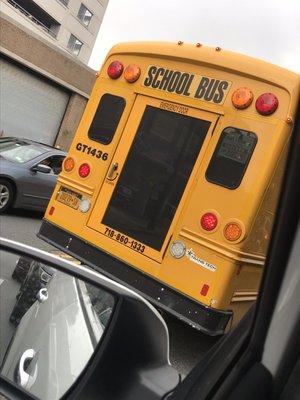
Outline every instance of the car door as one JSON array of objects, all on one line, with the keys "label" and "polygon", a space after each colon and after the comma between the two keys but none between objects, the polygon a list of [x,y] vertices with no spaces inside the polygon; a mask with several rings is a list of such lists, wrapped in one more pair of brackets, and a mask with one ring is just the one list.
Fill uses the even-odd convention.
[{"label": "car door", "polygon": [[[190,107],[188,116],[178,113],[168,111],[160,108],[161,100],[139,94],[136,99],[121,140],[118,145],[106,177],[100,189],[88,222],[89,227],[102,234],[105,238],[101,243],[101,248],[110,253],[113,245],[113,254],[122,258],[123,246],[127,246],[129,254],[138,254],[161,263],[176,223],[203,158],[219,115]],[[125,238],[122,243],[115,238],[119,235]]]},{"label": "car door", "polygon": [[64,155],[47,154],[47,156],[42,156],[28,163],[24,172],[24,176],[20,185],[21,204],[25,206],[43,210],[46,208],[56,184],[58,168],[51,168],[51,172],[47,173],[32,170],[38,164],[50,165],[48,166],[61,164],[64,158]]}]

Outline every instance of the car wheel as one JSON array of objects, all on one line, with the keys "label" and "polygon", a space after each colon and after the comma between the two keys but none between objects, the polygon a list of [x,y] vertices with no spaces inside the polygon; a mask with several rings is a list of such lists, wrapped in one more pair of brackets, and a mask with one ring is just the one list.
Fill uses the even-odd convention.
[{"label": "car wheel", "polygon": [[12,184],[8,181],[4,179],[0,179],[0,213],[4,212],[12,205],[14,196],[14,190]]}]

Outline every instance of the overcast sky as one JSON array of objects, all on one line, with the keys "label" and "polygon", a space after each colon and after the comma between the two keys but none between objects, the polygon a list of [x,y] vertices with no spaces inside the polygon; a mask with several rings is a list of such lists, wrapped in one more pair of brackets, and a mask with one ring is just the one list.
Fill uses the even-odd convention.
[{"label": "overcast sky", "polygon": [[120,42],[146,40],[179,41],[194,43],[198,42],[210,46],[219,46],[223,48],[263,59],[300,73],[300,0],[110,0],[96,42],[89,64],[94,69],[99,69],[106,54],[113,45]]}]

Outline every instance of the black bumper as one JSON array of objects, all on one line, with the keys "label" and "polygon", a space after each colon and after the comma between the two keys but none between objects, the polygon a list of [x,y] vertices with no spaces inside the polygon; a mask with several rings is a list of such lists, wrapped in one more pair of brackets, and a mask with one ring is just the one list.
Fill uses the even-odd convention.
[{"label": "black bumper", "polygon": [[82,262],[112,279],[134,290],[159,308],[165,310],[180,319],[209,335],[219,335],[223,333],[232,315],[232,311],[222,311],[210,308],[189,298],[138,270],[117,259],[79,238],[44,220],[41,226],[38,237],[53,245],[66,253],[71,255]]}]

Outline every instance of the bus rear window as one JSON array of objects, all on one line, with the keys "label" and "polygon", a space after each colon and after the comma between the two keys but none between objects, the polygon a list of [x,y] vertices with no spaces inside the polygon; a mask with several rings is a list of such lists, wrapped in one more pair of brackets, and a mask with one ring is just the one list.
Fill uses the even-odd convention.
[{"label": "bus rear window", "polygon": [[233,190],[239,186],[245,173],[248,164],[252,155],[257,142],[257,135],[251,132],[236,128],[229,127],[224,129],[222,133],[209,165],[206,174],[206,178],[208,181]]},{"label": "bus rear window", "polygon": [[101,99],[96,112],[88,133],[89,138],[103,144],[109,144],[112,140],[122,115],[126,103],[124,98],[117,96],[109,94],[104,94]]}]

